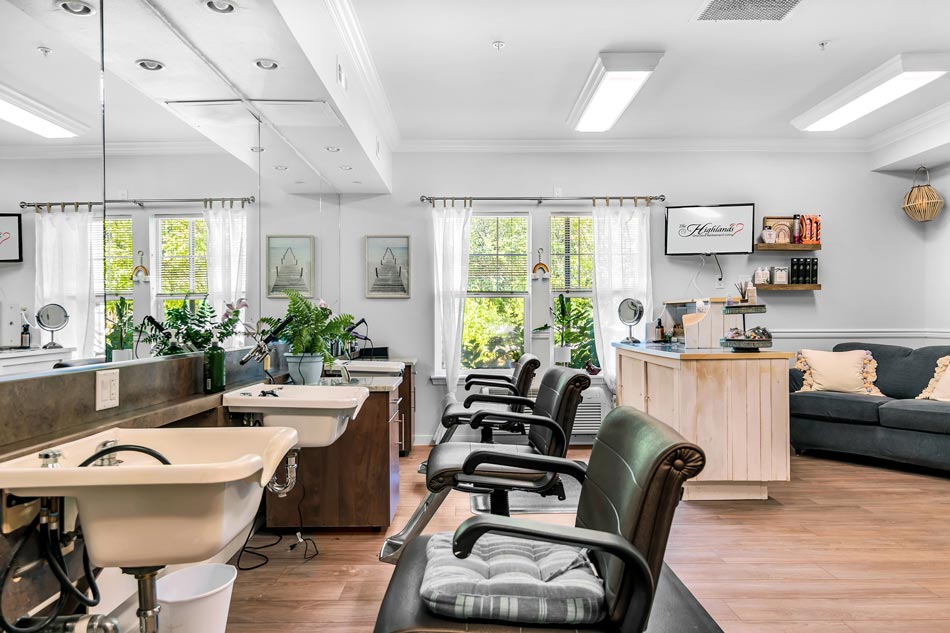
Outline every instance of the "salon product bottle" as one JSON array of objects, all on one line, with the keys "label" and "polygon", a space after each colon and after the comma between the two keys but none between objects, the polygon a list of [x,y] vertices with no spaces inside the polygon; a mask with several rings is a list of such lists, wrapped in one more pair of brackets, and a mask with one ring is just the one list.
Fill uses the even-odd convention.
[{"label": "salon product bottle", "polygon": [[655,328],[654,339],[655,341],[660,342],[664,341],[665,331],[662,322],[662,320],[658,318],[657,323]]},{"label": "salon product bottle", "polygon": [[801,243],[801,216],[797,214],[793,216],[792,243]]},{"label": "salon product bottle", "polygon": [[816,257],[811,260],[811,283],[815,284],[819,283],[818,272],[818,258]]},{"label": "salon product bottle", "polygon": [[185,350],[179,341],[178,336],[178,329],[172,329],[167,331],[169,341],[166,355],[179,354],[185,353]]},{"label": "salon product bottle", "polygon": [[225,350],[220,345],[217,337],[214,337],[211,345],[204,353],[204,393],[209,394],[224,391],[226,380]]},{"label": "salon product bottle", "polygon": [[30,326],[27,324],[23,324],[22,326],[20,338],[20,348],[27,348],[31,347],[31,339]]}]

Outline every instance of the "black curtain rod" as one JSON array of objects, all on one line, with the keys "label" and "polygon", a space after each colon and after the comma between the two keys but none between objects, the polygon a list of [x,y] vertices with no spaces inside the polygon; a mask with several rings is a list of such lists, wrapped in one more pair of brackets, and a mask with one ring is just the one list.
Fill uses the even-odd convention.
[{"label": "black curtain rod", "polygon": [[632,200],[636,202],[643,200],[650,202],[655,201],[663,202],[667,197],[663,194],[658,195],[622,196],[583,196],[561,197],[546,197],[542,196],[530,197],[494,197],[446,196],[430,196],[424,195],[420,196],[420,202],[427,203],[434,203],[438,201],[462,201],[515,202],[531,201],[540,204],[547,202],[584,202],[595,203],[599,200],[606,201],[615,200],[619,201]]}]

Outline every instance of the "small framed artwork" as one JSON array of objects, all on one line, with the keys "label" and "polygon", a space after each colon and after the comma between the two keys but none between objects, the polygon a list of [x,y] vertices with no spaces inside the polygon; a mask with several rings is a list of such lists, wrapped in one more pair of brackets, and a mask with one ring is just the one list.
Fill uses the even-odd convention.
[{"label": "small framed artwork", "polygon": [[22,218],[21,214],[0,214],[0,262],[23,262],[22,243]]},{"label": "small framed artwork", "polygon": [[410,298],[410,236],[365,236],[366,296],[370,298]]},{"label": "small framed artwork", "polygon": [[775,243],[782,244],[792,243],[794,218],[791,216],[768,216],[763,218],[763,229],[769,225],[775,233]]},{"label": "small framed artwork", "polygon": [[267,267],[266,274],[267,298],[284,298],[286,290],[296,290],[306,297],[313,297],[315,289],[315,241],[313,236],[267,235],[266,257]]}]

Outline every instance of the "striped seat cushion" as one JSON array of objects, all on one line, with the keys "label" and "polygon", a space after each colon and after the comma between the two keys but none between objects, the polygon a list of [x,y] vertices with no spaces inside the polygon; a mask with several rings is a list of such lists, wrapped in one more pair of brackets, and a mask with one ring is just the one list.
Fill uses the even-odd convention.
[{"label": "striped seat cushion", "polygon": [[434,614],[458,619],[491,620],[531,624],[593,624],[605,618],[605,595],[603,582],[596,576],[584,550],[574,547],[531,540],[487,534],[478,540],[470,556],[465,559],[456,558],[452,552],[452,533],[439,533],[430,538],[427,547],[427,563],[420,593],[424,602]]}]

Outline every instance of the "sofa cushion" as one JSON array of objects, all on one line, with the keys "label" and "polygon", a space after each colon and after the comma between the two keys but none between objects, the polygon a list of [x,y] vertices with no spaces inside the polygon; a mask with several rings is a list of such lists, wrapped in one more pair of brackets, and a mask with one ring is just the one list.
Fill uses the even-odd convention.
[{"label": "sofa cushion", "polygon": [[850,423],[875,425],[880,423],[878,412],[880,406],[894,400],[885,396],[877,396],[831,392],[799,392],[790,395],[790,412],[792,416]]},{"label": "sofa cushion", "polygon": [[931,346],[914,349],[900,346],[853,342],[836,345],[833,351],[869,350],[877,362],[877,379],[874,384],[887,396],[899,399],[912,399],[917,397],[928,385],[934,374],[934,370],[939,359],[950,354],[950,346]]},{"label": "sofa cushion", "polygon": [[900,429],[950,435],[950,402],[943,402],[931,400],[897,400],[881,406],[879,410],[880,421],[882,426]]},{"label": "sofa cushion", "polygon": [[458,559],[452,552],[453,533],[446,532],[434,535],[427,544],[427,563],[419,595],[433,613],[452,618],[470,620],[499,620],[532,624],[589,624],[601,621],[605,616],[605,592],[603,582],[596,576],[584,550],[571,546],[490,534],[480,537],[468,559]]},{"label": "sofa cushion", "polygon": [[858,350],[834,352],[806,349],[801,349],[795,368],[803,371],[803,385],[800,391],[820,391],[861,394],[866,395],[883,395],[875,385],[877,363],[867,350]]}]

